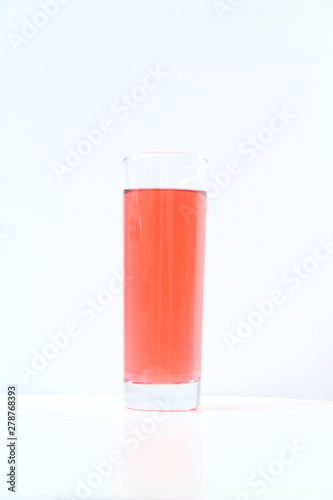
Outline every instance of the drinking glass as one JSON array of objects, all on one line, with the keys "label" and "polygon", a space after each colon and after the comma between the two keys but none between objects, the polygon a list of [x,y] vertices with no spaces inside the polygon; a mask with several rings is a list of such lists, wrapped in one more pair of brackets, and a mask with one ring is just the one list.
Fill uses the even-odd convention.
[{"label": "drinking glass", "polygon": [[205,190],[208,164],[206,159],[190,153],[162,152],[152,152],[129,156],[123,160],[125,168],[125,187],[123,195],[124,251],[124,404],[131,409],[170,411],[195,409],[199,404],[200,392],[204,275],[205,235],[207,195]]}]

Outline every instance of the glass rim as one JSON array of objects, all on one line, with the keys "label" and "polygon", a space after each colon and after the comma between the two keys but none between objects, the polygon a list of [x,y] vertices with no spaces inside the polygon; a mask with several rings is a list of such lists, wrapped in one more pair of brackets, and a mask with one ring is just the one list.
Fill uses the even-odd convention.
[{"label": "glass rim", "polygon": [[132,161],[135,163],[136,160],[141,160],[147,157],[160,156],[164,155],[169,156],[175,155],[173,156],[192,158],[195,162],[195,166],[208,165],[209,160],[203,156],[195,153],[191,153],[179,151],[150,151],[146,152],[138,153],[129,155],[122,159],[122,163],[126,164],[127,162]]}]

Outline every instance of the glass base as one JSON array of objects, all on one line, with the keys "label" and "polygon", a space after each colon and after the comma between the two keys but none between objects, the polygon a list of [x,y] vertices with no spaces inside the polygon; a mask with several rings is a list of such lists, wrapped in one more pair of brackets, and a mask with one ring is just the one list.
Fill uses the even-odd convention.
[{"label": "glass base", "polygon": [[193,410],[199,406],[200,398],[200,380],[183,383],[159,384],[144,384],[129,382],[124,382],[124,404],[129,408],[139,410],[164,411],[178,411]]}]

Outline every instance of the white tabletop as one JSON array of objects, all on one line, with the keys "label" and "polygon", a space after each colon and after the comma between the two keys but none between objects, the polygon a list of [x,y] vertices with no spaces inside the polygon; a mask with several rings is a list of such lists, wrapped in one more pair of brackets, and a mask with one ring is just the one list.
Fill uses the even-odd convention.
[{"label": "white tabletop", "polygon": [[94,499],[181,500],[251,500],[259,498],[266,500],[333,500],[333,402],[238,398],[203,397],[198,411],[159,413],[129,410],[123,406],[121,396],[62,396],[18,396],[17,412],[17,490],[15,495],[6,488],[6,475],[8,471],[7,450],[6,397],[0,396],[0,499],[34,500],[90,498]]}]

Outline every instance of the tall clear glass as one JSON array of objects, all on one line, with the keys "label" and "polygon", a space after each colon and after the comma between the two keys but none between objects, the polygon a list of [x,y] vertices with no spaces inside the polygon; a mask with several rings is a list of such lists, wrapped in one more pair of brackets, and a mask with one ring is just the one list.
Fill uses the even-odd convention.
[{"label": "tall clear glass", "polygon": [[205,192],[208,160],[190,153],[154,152],[135,155],[124,159],[126,181],[123,197],[124,254],[124,404],[129,408],[145,410],[191,410],[199,405],[200,389],[204,275],[205,234],[207,197]]}]

